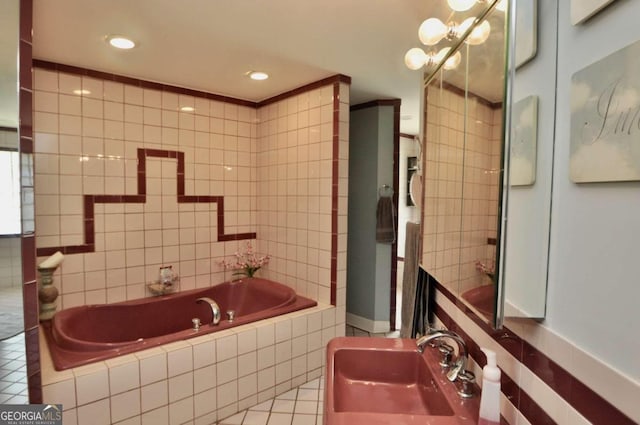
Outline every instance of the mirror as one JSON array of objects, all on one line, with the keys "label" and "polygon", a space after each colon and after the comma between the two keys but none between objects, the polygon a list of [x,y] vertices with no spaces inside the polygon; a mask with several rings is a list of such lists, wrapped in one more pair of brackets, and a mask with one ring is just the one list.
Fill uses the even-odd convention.
[{"label": "mirror", "polygon": [[13,404],[22,404],[27,402],[27,392],[25,364],[22,269],[21,254],[21,216],[20,177],[18,85],[19,8],[19,0],[7,0],[3,5],[3,11],[0,17],[0,196],[4,205],[0,209],[0,358],[3,373],[0,379],[0,403]]},{"label": "mirror", "polygon": [[[516,10],[516,65],[519,51],[530,51],[532,45],[541,46],[535,57],[516,69],[512,84],[513,92],[513,105],[511,114],[512,132],[507,210],[508,216],[506,245],[504,261],[504,317],[515,317],[544,318],[546,310],[546,291],[549,239],[551,220],[551,201],[555,116],[557,31],[550,31],[546,28],[558,28],[558,2],[550,0],[541,0],[536,2],[518,2]],[[545,22],[545,31],[536,34],[537,19]],[[537,5],[538,9],[531,9],[527,3]]]},{"label": "mirror", "polygon": [[[503,144],[503,100],[505,96],[505,71],[506,65],[505,42],[506,14],[493,2],[487,10],[478,5],[450,21],[462,22],[471,15],[479,18],[466,32],[467,40],[452,47],[439,67],[425,79],[424,96],[424,176],[423,241],[422,264],[439,283],[487,321],[497,325],[496,302],[498,276],[496,266],[499,255],[497,245],[500,238],[499,222],[502,179],[501,171]],[[490,28],[489,36],[479,43],[476,28],[486,28],[488,24]],[[467,38],[473,34],[476,40]]]},{"label": "mirror", "polygon": [[[423,263],[440,283],[481,317],[499,328],[505,317],[545,318],[551,198],[555,105],[555,83],[539,87],[540,78],[555,82],[556,68],[557,32],[536,33],[538,15],[557,29],[558,2],[543,0],[538,2],[512,3],[507,17],[498,6],[488,12],[486,18],[492,27],[490,37],[480,45],[461,44],[444,58],[443,65],[425,79],[424,130],[427,142],[424,159],[426,172],[423,244]],[[455,69],[446,69],[446,61],[460,51],[460,63]],[[510,131],[503,142],[504,128]],[[516,35],[505,40],[505,33]],[[513,54],[506,55],[505,45]],[[505,98],[506,110],[500,106]],[[544,47],[538,54],[538,43]],[[538,122],[550,123],[539,127]]]}]

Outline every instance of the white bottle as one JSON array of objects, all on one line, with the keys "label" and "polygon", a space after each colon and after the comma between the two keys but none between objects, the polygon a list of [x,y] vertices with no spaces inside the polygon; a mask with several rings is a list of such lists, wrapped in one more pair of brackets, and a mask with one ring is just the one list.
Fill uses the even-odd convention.
[{"label": "white bottle", "polygon": [[487,358],[487,363],[483,370],[483,376],[480,405],[479,418],[478,425],[500,425],[500,384],[501,370],[497,367],[496,354],[494,351],[485,348],[481,348]]}]

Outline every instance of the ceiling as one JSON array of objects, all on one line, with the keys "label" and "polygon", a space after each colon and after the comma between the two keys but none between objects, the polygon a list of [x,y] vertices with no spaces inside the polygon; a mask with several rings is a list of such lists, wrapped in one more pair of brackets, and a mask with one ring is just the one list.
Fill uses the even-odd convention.
[{"label": "ceiling", "polygon": [[[408,48],[420,46],[416,30],[427,17],[437,17],[446,22],[450,14],[446,1],[340,0],[305,1],[297,0],[194,0],[186,1],[164,0],[34,0],[34,57],[41,59],[190,88],[253,101],[259,101],[314,81],[339,73],[352,77],[351,105],[377,99],[401,98],[401,132],[419,134],[421,72],[408,70],[402,61]],[[110,34],[123,34],[135,40],[139,46],[129,51],[116,51],[103,40]],[[252,69],[270,73],[270,79],[261,82],[252,81],[244,74]]]}]

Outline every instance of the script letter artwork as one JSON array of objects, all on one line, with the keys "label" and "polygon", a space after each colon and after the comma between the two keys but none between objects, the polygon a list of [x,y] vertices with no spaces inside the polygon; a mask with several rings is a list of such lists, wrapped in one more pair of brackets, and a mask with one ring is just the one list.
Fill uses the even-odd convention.
[{"label": "script letter artwork", "polygon": [[573,75],[571,87],[571,129],[570,152],[570,179],[576,183],[618,181],[633,181],[640,180],[640,42],[636,42],[579,71]]}]

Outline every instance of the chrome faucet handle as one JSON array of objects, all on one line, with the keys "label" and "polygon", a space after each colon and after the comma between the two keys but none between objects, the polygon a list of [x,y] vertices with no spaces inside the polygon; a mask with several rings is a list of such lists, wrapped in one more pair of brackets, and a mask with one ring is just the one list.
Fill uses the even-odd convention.
[{"label": "chrome faucet handle", "polygon": [[446,343],[442,343],[437,347],[442,356],[441,360],[439,363],[440,366],[444,368],[448,368],[452,366],[453,347]]},{"label": "chrome faucet handle", "polygon": [[229,322],[233,322],[235,318],[236,313],[235,310],[227,310],[226,314]]},{"label": "chrome faucet handle", "polygon": [[463,370],[458,374],[457,379],[461,384],[458,393],[461,397],[466,398],[470,398],[474,396],[475,373],[467,370]]},{"label": "chrome faucet handle", "polygon": [[194,331],[198,331],[201,325],[201,322],[199,318],[193,318],[192,321],[193,329]]},{"label": "chrome faucet handle", "polygon": [[460,374],[465,371],[466,362],[466,358],[459,356],[450,368],[446,375],[449,381],[453,382],[457,380]]}]

